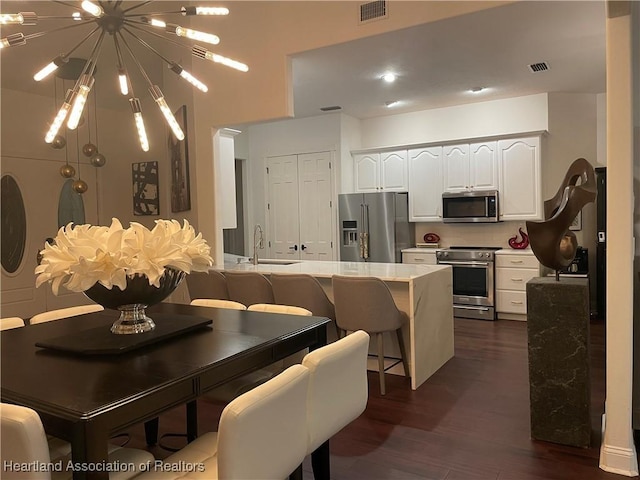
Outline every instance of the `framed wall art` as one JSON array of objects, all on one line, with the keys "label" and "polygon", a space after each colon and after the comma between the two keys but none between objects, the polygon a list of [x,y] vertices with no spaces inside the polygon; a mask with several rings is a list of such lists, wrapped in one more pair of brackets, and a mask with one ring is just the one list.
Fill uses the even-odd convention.
[{"label": "framed wall art", "polygon": [[190,198],[189,164],[187,138],[187,117],[186,106],[182,105],[174,114],[177,121],[184,133],[186,139],[179,141],[170,131],[168,141],[168,146],[170,155],[171,173],[171,212],[181,212],[191,209]]},{"label": "framed wall art", "polygon": [[580,210],[574,219],[569,227],[569,230],[574,231],[580,231],[582,228],[582,210]]},{"label": "framed wall art", "polygon": [[159,204],[158,167],[158,161],[152,162],[141,162],[132,164],[133,198],[133,207],[134,215],[160,215]]}]

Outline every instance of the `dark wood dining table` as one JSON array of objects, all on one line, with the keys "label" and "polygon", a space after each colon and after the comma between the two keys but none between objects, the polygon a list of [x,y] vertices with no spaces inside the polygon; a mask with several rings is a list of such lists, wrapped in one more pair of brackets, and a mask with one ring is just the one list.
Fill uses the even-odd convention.
[{"label": "dark wood dining table", "polygon": [[[196,318],[211,320],[210,324],[149,344],[119,352],[99,353],[89,350],[82,352],[82,341],[78,341],[79,353],[36,346],[75,338],[100,337],[110,340],[110,326],[118,316],[118,311],[108,310],[6,331],[1,334],[1,401],[30,407],[40,415],[46,432],[72,443],[72,462],[82,468],[74,470],[73,479],[107,479],[108,472],[92,471],[91,465],[104,464],[108,459],[107,446],[110,436],[140,422],[150,422],[163,412],[182,404],[194,405],[199,396],[234,378],[268,365],[306,348],[313,350],[326,344],[326,318],[243,311],[163,303],[146,310],[158,326]],[[328,447],[316,453],[313,462],[328,463]],[[189,426],[191,437],[197,435],[197,423],[192,420]],[[138,334],[142,340],[145,334]]]}]

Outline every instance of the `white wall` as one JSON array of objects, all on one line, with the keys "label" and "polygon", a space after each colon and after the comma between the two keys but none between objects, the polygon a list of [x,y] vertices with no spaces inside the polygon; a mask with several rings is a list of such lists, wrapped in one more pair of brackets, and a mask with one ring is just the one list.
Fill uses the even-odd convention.
[{"label": "white wall", "polygon": [[362,120],[362,148],[367,148],[435,142],[444,142],[453,140],[547,130],[548,126],[547,94],[534,95],[427,110],[417,112],[366,119]]},{"label": "white wall", "polygon": [[340,173],[340,178],[337,184],[339,187],[338,191],[343,193],[352,191],[354,184],[354,169],[353,158],[350,151],[361,147],[361,120],[347,115],[342,115],[341,130],[341,151],[339,167],[335,169]]}]

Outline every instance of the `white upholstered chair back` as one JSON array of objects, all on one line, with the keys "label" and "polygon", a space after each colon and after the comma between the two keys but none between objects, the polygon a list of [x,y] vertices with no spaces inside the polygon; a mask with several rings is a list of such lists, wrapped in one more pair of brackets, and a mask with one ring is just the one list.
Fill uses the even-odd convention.
[{"label": "white upholstered chair back", "polygon": [[88,305],[82,305],[76,306],[44,312],[33,316],[29,321],[30,325],[51,321],[84,314],[96,312],[104,310],[103,306],[96,304],[90,304]]},{"label": "white upholstered chair back", "polygon": [[191,300],[190,304],[196,306],[201,306],[219,308],[223,308],[239,310],[245,310],[248,308],[246,306],[240,303],[229,300],[223,300],[203,298]]},{"label": "white upholstered chair back", "polygon": [[19,317],[6,317],[0,319],[0,331],[5,330],[17,328],[26,326],[23,319]]},{"label": "white upholstered chair back", "polygon": [[365,409],[368,397],[367,372],[367,359],[369,344],[369,334],[359,330],[333,343],[310,352],[303,360],[302,365],[309,369],[311,375],[308,396],[308,430],[309,440],[307,452],[310,453],[359,416]]},{"label": "white upholstered chair back", "polygon": [[267,304],[253,304],[248,307],[247,310],[252,311],[256,311],[270,313],[289,314],[294,315],[309,316],[313,313],[305,308],[287,305]]},{"label": "white upholstered chair back", "polygon": [[[3,462],[29,463],[36,462],[47,464],[50,460],[47,439],[39,415],[33,410],[25,407],[3,403],[0,406],[0,455]],[[48,480],[52,477],[49,472],[14,472],[8,473],[5,468],[5,473],[13,479]]]}]

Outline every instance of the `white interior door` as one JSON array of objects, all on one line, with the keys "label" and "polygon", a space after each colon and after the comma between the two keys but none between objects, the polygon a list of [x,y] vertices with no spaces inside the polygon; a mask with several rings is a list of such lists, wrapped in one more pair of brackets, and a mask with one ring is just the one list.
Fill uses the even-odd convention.
[{"label": "white interior door", "polygon": [[299,259],[300,246],[299,241],[298,177],[297,155],[289,155],[285,156],[270,157],[267,162],[268,193],[269,197],[268,204],[269,228],[268,236],[270,243],[270,257],[276,258]]},{"label": "white interior door", "polygon": [[331,179],[331,152],[321,152],[320,153],[304,154],[298,155],[300,227],[300,258],[307,260],[332,260],[332,237],[333,232],[332,223],[333,213]]},{"label": "white interior door", "polygon": [[[66,179],[59,174],[60,162],[41,159],[17,158],[4,156],[1,161],[1,176],[8,175],[14,178],[20,190],[25,209],[26,223],[26,238],[24,254],[18,268],[12,272],[7,272],[3,267],[1,279],[2,309],[1,313],[2,317],[13,316],[28,318],[39,312],[75,305],[93,303],[82,294],[61,289],[59,296],[54,296],[48,284],[35,289],[35,270],[37,253],[43,248],[46,237],[55,237],[58,229],[58,201],[62,187]],[[86,223],[93,223],[97,222],[96,181],[95,167],[83,165],[80,176],[89,184],[89,190],[83,195]],[[2,235],[7,235],[3,230]]]}]

